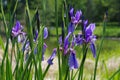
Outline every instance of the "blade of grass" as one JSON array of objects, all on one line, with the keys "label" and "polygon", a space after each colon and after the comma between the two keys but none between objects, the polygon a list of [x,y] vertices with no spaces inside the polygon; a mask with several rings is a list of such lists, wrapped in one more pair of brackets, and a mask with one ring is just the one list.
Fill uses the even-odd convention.
[{"label": "blade of grass", "polygon": [[58,8],[57,10],[58,6],[57,8],[58,3],[57,0],[55,0],[55,21],[56,29],[57,41],[57,47],[58,59],[58,63],[59,75],[59,80],[61,80],[61,76],[62,78],[61,73],[60,60],[60,55],[59,48],[59,44],[58,40],[59,42],[58,35]]},{"label": "blade of grass", "polygon": [[95,63],[94,75],[93,80],[96,80],[96,74],[98,63],[100,52],[101,51],[104,39],[105,33],[106,22],[104,20],[103,25],[103,33],[102,38],[99,49],[97,55]]},{"label": "blade of grass", "polygon": [[113,74],[108,80],[113,80],[114,77],[119,73],[120,73],[120,68],[114,73]]}]

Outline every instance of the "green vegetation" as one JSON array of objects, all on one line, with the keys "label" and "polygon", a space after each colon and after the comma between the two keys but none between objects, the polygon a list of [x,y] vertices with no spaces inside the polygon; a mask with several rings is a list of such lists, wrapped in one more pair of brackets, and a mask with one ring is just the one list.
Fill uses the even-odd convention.
[{"label": "green vegetation", "polygon": [[[77,61],[71,57],[75,57],[75,53],[79,63],[79,67],[77,77],[86,80],[95,80],[95,76],[97,80],[108,80],[109,78],[113,78],[113,80],[120,80],[120,24],[120,0],[1,0],[0,5],[1,9],[0,10],[0,50],[2,54],[2,57],[0,54],[0,79],[5,80],[22,80],[20,79],[27,80],[33,80],[31,79],[40,80],[44,80],[48,75],[52,80],[51,75],[55,78],[52,79],[58,79],[60,80],[64,78],[65,80],[70,78],[72,80],[74,77],[74,73],[78,70],[73,70],[73,71],[69,69],[71,65],[77,65]],[[73,36],[71,35],[68,42],[67,55],[64,54],[64,48],[63,46],[65,42],[64,41],[61,47],[58,42],[59,42],[58,39],[61,35],[63,30],[63,35],[66,36],[67,34],[68,23],[73,21],[68,20],[69,16],[68,12],[72,5],[73,8],[74,7],[76,13],[76,10],[81,9],[83,14],[80,18],[89,20],[89,23],[93,22],[96,23],[96,28],[94,34],[96,35],[97,39],[95,43],[95,48],[92,46],[93,49],[97,49],[97,58],[94,58],[93,57],[91,50],[88,46],[94,42],[91,40],[86,43],[85,44],[83,40],[83,44],[79,46],[73,46],[69,45],[69,41],[72,42],[72,40],[74,40]],[[54,65],[51,66],[51,63],[47,63],[47,61],[51,55],[53,49],[56,50],[57,57],[53,60],[55,53],[52,57],[51,62],[53,61]],[[85,35],[83,30],[80,25],[77,25],[76,31],[74,33],[76,34],[81,33]],[[44,29],[47,25],[49,32],[49,36],[45,41],[44,38]],[[47,45],[47,49],[45,53],[45,64],[42,60],[44,52],[45,47],[46,47],[44,43],[48,44]],[[17,28],[14,31],[16,21],[20,21],[21,25],[17,25],[16,24]],[[61,29],[62,23],[64,23],[65,27],[61,32]],[[19,29],[22,25],[25,29],[26,30],[21,29],[19,33]],[[20,44],[18,41],[19,38],[23,39],[23,42],[22,39]],[[87,39],[83,35],[82,39]],[[73,59],[69,63],[69,58]],[[107,19],[107,23],[106,26],[102,24],[104,23],[105,25]],[[24,50],[23,49],[27,47],[28,45],[28,49]],[[34,30],[38,30],[38,34],[37,35],[37,31],[34,33],[36,31]],[[98,56],[99,52],[100,49],[100,56]],[[51,72],[51,68],[52,66],[53,70]],[[78,23],[74,23],[75,25],[79,23],[79,20]],[[87,35],[91,38],[90,34]],[[96,67],[95,63],[96,64],[99,65]],[[56,74],[52,74],[53,71]],[[25,32],[27,34],[24,34],[24,30]],[[13,35],[15,34],[15,32],[17,36]],[[62,51],[59,47],[61,48],[62,46]],[[93,50],[93,55],[95,53]],[[97,64],[97,60],[98,58],[98,64]],[[65,32],[64,34],[64,30],[65,28]],[[57,50],[55,49],[53,48],[57,48]],[[67,65],[70,64],[70,66]]]}]

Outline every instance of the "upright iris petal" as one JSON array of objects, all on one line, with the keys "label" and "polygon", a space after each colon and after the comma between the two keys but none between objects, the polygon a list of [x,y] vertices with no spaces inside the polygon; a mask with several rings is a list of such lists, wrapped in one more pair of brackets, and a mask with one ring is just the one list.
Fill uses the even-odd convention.
[{"label": "upright iris petal", "polygon": [[86,21],[83,21],[84,29],[85,31],[88,23],[88,20],[84,20]]},{"label": "upright iris petal", "polygon": [[79,68],[78,67],[78,63],[76,57],[75,52],[72,48],[70,51],[70,54],[68,63],[70,70],[75,69]]},{"label": "upright iris petal", "polygon": [[45,40],[48,36],[48,30],[46,26],[44,29],[44,38]]},{"label": "upright iris petal", "polygon": [[47,61],[49,65],[52,65],[54,63],[52,62],[56,55],[57,51],[56,47],[54,50],[53,48],[53,53],[52,54],[48,60],[49,61]]},{"label": "upright iris petal", "polygon": [[76,21],[79,21],[82,14],[82,11],[80,10],[81,11],[77,11],[75,15],[75,17]]},{"label": "upright iris petal", "polygon": [[69,12],[70,14],[70,16],[74,16],[74,8],[71,8]]},{"label": "upright iris petal", "polygon": [[70,43],[69,42],[69,38],[71,34],[71,32],[69,32],[64,41],[64,54],[66,54]]},{"label": "upright iris petal", "polygon": [[93,57],[96,58],[96,51],[94,43],[91,43],[90,46],[90,48],[93,54]]}]

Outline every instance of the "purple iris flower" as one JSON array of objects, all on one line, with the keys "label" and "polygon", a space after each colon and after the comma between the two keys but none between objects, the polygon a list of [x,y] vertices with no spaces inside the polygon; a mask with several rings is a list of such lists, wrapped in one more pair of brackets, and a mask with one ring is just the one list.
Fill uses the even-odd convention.
[{"label": "purple iris flower", "polygon": [[96,51],[94,43],[96,39],[96,36],[93,35],[93,32],[95,28],[95,24],[93,23],[89,25],[85,30],[85,39],[86,43],[90,43],[90,48],[92,52],[94,57],[96,57]]},{"label": "purple iris flower", "polygon": [[93,37],[93,32],[95,28],[95,24],[93,23],[89,25],[85,30],[85,38],[86,42],[91,42],[93,38],[94,39],[96,37]]},{"label": "purple iris flower", "polygon": [[50,57],[47,62],[48,62],[49,65],[52,65],[54,63],[52,62],[56,55],[57,51],[56,47],[55,49],[54,47],[52,55]]},{"label": "purple iris flower", "polygon": [[12,36],[14,37],[18,36],[18,35],[23,33],[22,30],[23,30],[23,26],[21,25],[19,21],[17,21],[16,24],[12,29]]},{"label": "purple iris flower", "polygon": [[81,10],[76,12],[75,16],[74,13],[74,8],[71,8],[69,12],[70,13],[71,21],[72,23],[77,24],[80,22],[80,18],[82,14],[82,11]]},{"label": "purple iris flower", "polygon": [[74,50],[72,49],[70,49],[70,52],[69,59],[68,63],[70,70],[75,69],[79,68],[78,67],[78,63],[76,58],[76,54]]},{"label": "purple iris flower", "polygon": [[70,45],[69,38],[71,34],[71,32],[69,32],[64,41],[64,54],[67,54],[69,45],[69,43]]}]

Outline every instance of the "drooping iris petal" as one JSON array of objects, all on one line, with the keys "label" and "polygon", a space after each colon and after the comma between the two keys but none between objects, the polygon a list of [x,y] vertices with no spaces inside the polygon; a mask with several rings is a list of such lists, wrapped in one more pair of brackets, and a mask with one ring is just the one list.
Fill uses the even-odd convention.
[{"label": "drooping iris petal", "polygon": [[69,38],[71,34],[71,32],[69,32],[64,41],[64,54],[66,54],[70,43],[69,40]]},{"label": "drooping iris petal", "polygon": [[42,53],[42,60],[44,60],[44,54],[46,50],[47,46],[44,42]]},{"label": "drooping iris petal", "polygon": [[45,40],[48,36],[48,30],[46,26],[44,29],[44,38]]},{"label": "drooping iris petal", "polygon": [[76,58],[75,51],[74,50],[70,50],[69,60],[68,63],[70,70],[75,69],[79,68],[78,67],[78,63]]},{"label": "drooping iris petal", "polygon": [[48,60],[49,61],[47,61],[49,65],[52,65],[54,63],[52,62],[56,55],[57,51],[56,47],[54,50],[53,48],[53,53],[52,54]]},{"label": "drooping iris petal", "polygon": [[68,34],[69,32],[73,33],[75,28],[75,24],[71,23],[69,23],[68,30]]},{"label": "drooping iris petal", "polygon": [[90,43],[90,48],[93,54],[93,57],[96,58],[96,51],[94,43]]}]

